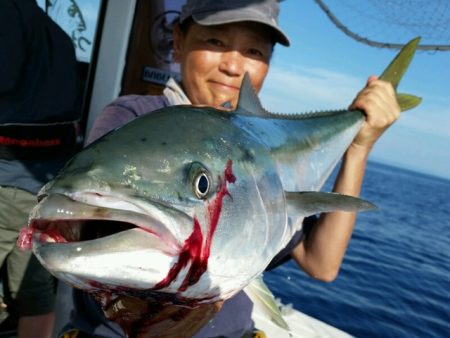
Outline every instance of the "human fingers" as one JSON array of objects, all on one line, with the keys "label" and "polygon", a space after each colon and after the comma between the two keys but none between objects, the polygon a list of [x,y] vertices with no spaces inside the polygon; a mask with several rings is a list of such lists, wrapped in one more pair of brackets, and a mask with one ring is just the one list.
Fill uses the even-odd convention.
[{"label": "human fingers", "polygon": [[350,106],[350,109],[357,109],[361,110],[365,113],[367,122],[374,127],[380,128],[391,125],[400,116],[400,108],[397,101],[395,91],[393,87],[390,83],[372,78],[369,78],[367,85],[357,96]]},{"label": "human fingers", "polygon": [[390,83],[379,80],[375,77],[370,77],[365,88],[359,93],[349,108],[361,110],[365,114],[366,119],[361,129],[353,141],[353,145],[361,146],[369,152],[373,145],[388,127],[394,123],[398,119],[400,112],[400,108],[397,102],[394,88]]}]

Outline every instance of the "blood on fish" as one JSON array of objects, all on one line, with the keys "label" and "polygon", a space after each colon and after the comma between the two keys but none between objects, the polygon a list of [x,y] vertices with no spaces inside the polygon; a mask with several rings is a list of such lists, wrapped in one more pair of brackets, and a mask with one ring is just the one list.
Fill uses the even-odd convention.
[{"label": "blood on fish", "polygon": [[184,245],[180,254],[179,255],[178,262],[173,265],[169,271],[167,277],[157,284],[153,289],[156,290],[163,288],[171,284],[175,280],[182,268],[186,266],[190,260],[192,260],[191,269],[195,262],[199,260],[202,249],[203,237],[198,219],[194,218],[194,229],[192,233],[185,241]]},{"label": "blood on fish", "polygon": [[177,262],[172,267],[166,277],[153,288],[153,290],[161,289],[171,284],[177,277],[180,271],[191,261],[189,270],[178,291],[184,291],[190,286],[196,283],[207,269],[208,261],[210,254],[213,236],[217,227],[222,209],[223,202],[223,198],[227,196],[231,197],[227,188],[227,183],[235,183],[236,179],[232,171],[232,161],[228,159],[224,172],[224,179],[219,178],[219,184],[215,198],[208,204],[207,209],[209,216],[209,230],[206,236],[205,241],[198,218],[194,217],[194,222],[193,231],[190,236],[186,239]]},{"label": "blood on fish", "polygon": [[233,183],[235,183],[236,179],[232,171],[232,160],[228,160],[227,163],[224,173],[225,178],[226,182]]},{"label": "blood on fish", "polygon": [[60,234],[58,229],[54,228],[50,228],[45,230],[45,232],[33,226],[28,226],[30,227],[25,227],[21,229],[16,244],[21,250],[32,250],[32,238],[35,232],[39,232],[39,241],[42,243],[48,242],[50,238],[57,243],[64,243],[68,241]]},{"label": "blood on fish", "polygon": [[27,227],[23,227],[20,231],[16,244],[19,249],[24,250],[31,250],[32,246],[32,236],[35,230],[31,228]]},{"label": "blood on fish", "polygon": [[210,251],[212,243],[212,238],[215,232],[220,216],[222,209],[223,199],[226,195],[232,198],[227,188],[227,183],[235,183],[236,179],[232,171],[232,161],[229,159],[225,168],[224,173],[225,182],[222,182],[219,178],[219,188],[217,193],[217,197],[208,206],[208,210],[210,217],[210,223],[209,232],[206,238],[205,248],[203,252],[202,259],[207,261],[210,255]]},{"label": "blood on fish", "polygon": [[60,234],[59,230],[55,229],[49,229],[44,232],[41,233],[39,237],[40,242],[46,242],[48,238],[50,238],[56,242],[59,243],[65,243],[68,241]]}]

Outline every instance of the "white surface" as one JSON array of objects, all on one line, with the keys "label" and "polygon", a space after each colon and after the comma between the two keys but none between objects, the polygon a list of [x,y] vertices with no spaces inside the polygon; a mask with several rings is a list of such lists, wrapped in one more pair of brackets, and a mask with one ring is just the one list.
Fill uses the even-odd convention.
[{"label": "white surface", "polygon": [[125,66],[126,54],[135,11],[136,0],[130,0],[126,1],[120,0],[109,0],[107,6],[104,25],[101,40],[92,94],[89,110],[86,134],[88,133],[94,121],[105,106],[114,100],[120,93],[123,70]]},{"label": "white surface", "polygon": [[281,328],[266,318],[255,308],[252,317],[255,323],[255,327],[265,333],[268,338],[310,338],[314,337],[327,338],[347,338],[352,336],[343,331],[307,315],[293,309],[286,311],[288,313],[283,315],[283,317],[288,324],[291,330],[287,331]]}]

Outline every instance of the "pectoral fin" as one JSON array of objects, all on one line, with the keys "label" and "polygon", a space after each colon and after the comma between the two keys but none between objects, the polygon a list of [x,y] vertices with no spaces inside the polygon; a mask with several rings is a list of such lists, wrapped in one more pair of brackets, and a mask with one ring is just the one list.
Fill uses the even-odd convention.
[{"label": "pectoral fin", "polygon": [[293,219],[301,217],[305,217],[319,213],[327,212],[340,211],[356,212],[361,211],[378,209],[375,205],[365,200],[356,197],[334,193],[320,192],[285,192],[288,208],[288,216],[294,216]]},{"label": "pectoral fin", "polygon": [[289,326],[283,318],[282,314],[278,305],[273,295],[264,282],[261,275],[252,281],[244,290],[249,298],[251,299],[254,304],[254,307],[258,307],[258,310],[267,316],[276,324],[282,328],[288,330],[290,330]]}]

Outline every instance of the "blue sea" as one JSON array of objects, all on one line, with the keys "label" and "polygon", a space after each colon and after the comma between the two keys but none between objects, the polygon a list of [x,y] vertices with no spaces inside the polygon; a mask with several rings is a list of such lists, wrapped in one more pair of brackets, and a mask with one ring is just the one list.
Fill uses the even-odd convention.
[{"label": "blue sea", "polygon": [[450,337],[450,180],[443,179],[382,164],[370,162],[367,170],[362,197],[378,205],[379,211],[359,213],[357,223],[338,278],[330,283],[315,281],[302,272],[292,261],[264,275],[264,279],[275,295],[285,303],[290,303],[297,309],[357,337]]}]

